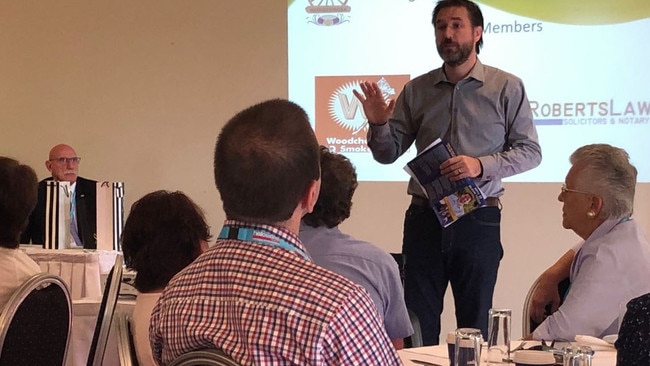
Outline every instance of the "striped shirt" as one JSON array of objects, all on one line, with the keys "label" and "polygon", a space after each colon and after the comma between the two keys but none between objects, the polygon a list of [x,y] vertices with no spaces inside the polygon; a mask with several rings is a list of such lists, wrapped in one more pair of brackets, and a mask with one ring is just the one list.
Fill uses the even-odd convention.
[{"label": "striped shirt", "polygon": [[150,328],[150,338],[154,359],[164,365],[187,351],[204,348],[219,348],[243,365],[397,365],[401,363],[383,328],[380,318],[368,294],[364,289],[339,275],[317,266],[303,256],[305,249],[296,235],[287,230],[272,226],[247,224],[227,220],[225,225],[236,228],[252,229],[281,239],[293,248],[289,248],[233,239],[218,239],[216,244],[170,281],[153,311]]}]

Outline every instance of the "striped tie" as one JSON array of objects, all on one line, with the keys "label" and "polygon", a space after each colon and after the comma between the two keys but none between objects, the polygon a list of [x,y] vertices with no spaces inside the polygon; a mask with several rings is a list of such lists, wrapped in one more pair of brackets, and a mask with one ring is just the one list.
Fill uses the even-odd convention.
[{"label": "striped tie", "polygon": [[71,196],[70,207],[70,233],[74,240],[76,245],[83,248],[83,244],[79,236],[78,232],[76,214],[76,192]]}]

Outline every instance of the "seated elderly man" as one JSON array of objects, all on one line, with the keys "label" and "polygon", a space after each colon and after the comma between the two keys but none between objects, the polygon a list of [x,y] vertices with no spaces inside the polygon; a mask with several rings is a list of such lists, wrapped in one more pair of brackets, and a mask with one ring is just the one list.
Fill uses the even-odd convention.
[{"label": "seated elderly man", "polygon": [[78,175],[81,158],[71,146],[64,144],[59,144],[51,148],[48,159],[44,163],[51,175],[38,183],[38,198],[37,203],[30,216],[28,226],[21,236],[21,243],[45,244],[46,189],[46,181],[69,182],[72,193],[70,205],[71,218],[70,225],[70,242],[65,245],[70,248],[81,247],[88,249],[96,249],[97,216],[96,199],[96,181],[83,178]]},{"label": "seated elderly man", "polygon": [[361,285],[368,291],[384,321],[384,326],[393,343],[398,349],[403,347],[403,338],[410,336],[413,332],[405,302],[399,270],[396,261],[387,253],[369,242],[358,240],[340,231],[338,225],[350,216],[353,196],[358,184],[354,167],[345,156],[332,153],[325,147],[321,147],[321,188],[318,200],[312,212],[304,216],[300,230],[300,237],[315,263],[335,272]]},{"label": "seated elderly man", "polygon": [[21,164],[12,158],[0,157],[0,311],[2,309],[17,288],[33,275],[41,272],[39,265],[19,249],[19,236],[26,226],[29,215],[36,204],[37,198],[37,176],[31,167]]},{"label": "seated elderly man", "polygon": [[[557,310],[545,319],[527,338],[540,339],[562,339],[573,340],[576,335],[588,335],[598,337],[617,333],[620,304],[650,291],[650,244],[638,225],[632,217],[637,171],[630,163],[628,154],[622,149],[604,144],[594,144],[579,148],[570,157],[571,166],[558,199],[563,203],[563,227],[572,230],[583,239],[582,243],[570,250],[552,266],[541,275],[541,288],[533,296],[533,320],[543,319],[544,307],[550,303]],[[570,278],[570,289],[562,305],[558,307],[557,283],[566,276]]]}]

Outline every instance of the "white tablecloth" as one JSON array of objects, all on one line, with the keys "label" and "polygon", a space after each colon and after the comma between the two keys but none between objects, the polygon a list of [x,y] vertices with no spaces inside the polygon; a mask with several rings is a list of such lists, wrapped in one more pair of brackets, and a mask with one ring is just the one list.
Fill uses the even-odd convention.
[{"label": "white tablecloth", "polygon": [[[405,366],[421,366],[425,363],[430,363],[430,365],[449,366],[448,351],[447,344],[442,345],[403,349],[398,351],[398,353],[402,361]],[[592,366],[616,366],[616,350],[611,351],[596,351],[592,362]],[[533,341],[527,341],[525,348],[540,343]],[[513,341],[512,346],[514,349],[522,341]],[[480,365],[486,364],[483,360]],[[422,361],[419,363],[416,361]]]},{"label": "white tablecloth", "polygon": [[101,296],[102,292],[101,275],[109,272],[115,262],[117,251],[99,250],[68,249],[54,250],[38,248],[22,247],[29,256],[38,264],[44,272],[60,276],[66,283],[69,287],[72,299],[75,300],[87,297],[97,298]]},{"label": "white tablecloth", "polygon": [[[70,342],[66,362],[66,366],[82,366],[86,364],[93,336],[99,310],[101,299],[101,298],[86,298],[73,301],[73,321]],[[117,344],[117,336],[113,326],[109,335],[104,357],[103,366],[119,366],[119,360]],[[122,313],[132,314],[135,304],[135,299],[119,299],[116,307],[115,314]]]}]

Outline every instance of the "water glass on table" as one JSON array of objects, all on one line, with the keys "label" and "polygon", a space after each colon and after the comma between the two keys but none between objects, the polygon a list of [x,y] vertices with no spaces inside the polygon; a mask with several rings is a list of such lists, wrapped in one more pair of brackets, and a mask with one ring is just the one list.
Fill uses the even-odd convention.
[{"label": "water glass on table", "polygon": [[458,328],[455,333],[454,357],[451,366],[459,366],[480,365],[480,356],[482,340],[482,335],[480,329],[472,328]]},{"label": "water glass on table", "polygon": [[594,352],[589,346],[568,346],[564,348],[564,355],[563,366],[592,366],[592,360]]},{"label": "water glass on table", "polygon": [[490,309],[489,312],[488,337],[487,352],[487,361],[488,365],[503,364],[507,364],[510,360],[511,321],[512,311],[511,309]]}]

